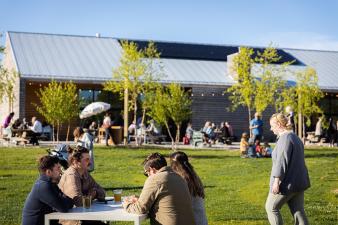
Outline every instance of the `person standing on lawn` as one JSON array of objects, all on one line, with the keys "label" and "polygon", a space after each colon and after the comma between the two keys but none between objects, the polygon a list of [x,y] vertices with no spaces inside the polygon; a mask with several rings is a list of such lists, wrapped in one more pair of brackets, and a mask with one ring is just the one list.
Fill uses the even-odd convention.
[{"label": "person standing on lawn", "polygon": [[304,147],[302,142],[294,132],[292,132],[292,127],[288,125],[288,118],[281,113],[277,113],[272,115],[270,120],[271,130],[279,137],[274,150],[272,153],[272,167],[270,181],[270,191],[266,201],[266,205],[265,205],[269,221],[271,225],[281,225],[283,222],[280,210],[285,203],[287,203],[295,221],[295,224],[304,225],[309,224],[304,210],[304,191],[310,187],[310,181],[307,168],[305,164],[304,155]]},{"label": "person standing on lawn", "polygon": [[40,177],[35,183],[25,202],[23,210],[22,219],[22,225],[44,225],[44,215],[55,211],[66,212],[73,207],[73,201],[68,197],[64,195],[58,187],[57,184],[59,182],[61,173],[61,166],[57,157],[49,156],[44,156],[39,159],[39,163],[38,168],[40,173]]}]

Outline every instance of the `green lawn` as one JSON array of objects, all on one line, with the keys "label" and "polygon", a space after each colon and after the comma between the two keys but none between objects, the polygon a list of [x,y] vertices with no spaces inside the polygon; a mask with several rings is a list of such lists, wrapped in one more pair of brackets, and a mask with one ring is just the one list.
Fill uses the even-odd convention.
[{"label": "green lawn", "polygon": [[[202,180],[205,186],[206,196],[206,207],[209,224],[268,224],[264,207],[265,201],[268,191],[269,176],[271,165],[271,159],[240,159],[238,151],[206,150],[187,150],[186,153],[191,157],[191,161]],[[45,149],[33,148],[0,148],[1,157],[0,162],[0,225],[6,225],[21,224],[21,212],[25,199],[37,177],[36,159],[45,153]],[[312,186],[305,194],[305,208],[311,224],[333,225],[338,223],[338,149],[306,149],[306,162],[309,170]],[[95,158],[96,168],[92,175],[107,191],[108,195],[112,195],[112,189],[120,187],[124,189],[124,195],[140,193],[142,187],[145,180],[142,167],[140,165],[146,155],[157,150],[133,149],[110,149],[102,147],[95,149]],[[287,207],[283,207],[283,214],[285,224],[293,224],[292,219]],[[166,155],[170,154],[170,150],[158,150],[158,151]],[[112,223],[116,224],[133,224],[131,223]],[[143,223],[149,224],[149,221]]]}]

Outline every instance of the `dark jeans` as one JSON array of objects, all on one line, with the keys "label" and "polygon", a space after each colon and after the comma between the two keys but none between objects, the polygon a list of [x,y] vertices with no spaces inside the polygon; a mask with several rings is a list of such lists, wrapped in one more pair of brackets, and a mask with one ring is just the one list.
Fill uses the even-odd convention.
[{"label": "dark jeans", "polygon": [[31,134],[30,143],[34,145],[39,145],[38,138],[41,134],[42,133],[38,133],[32,132]]},{"label": "dark jeans", "polygon": [[262,137],[262,135],[257,135],[253,134],[253,140],[255,144],[256,140],[259,140],[261,143]]},{"label": "dark jeans", "polygon": [[112,135],[112,129],[110,128],[105,128],[105,142],[107,146],[108,144],[109,137],[113,138]]}]

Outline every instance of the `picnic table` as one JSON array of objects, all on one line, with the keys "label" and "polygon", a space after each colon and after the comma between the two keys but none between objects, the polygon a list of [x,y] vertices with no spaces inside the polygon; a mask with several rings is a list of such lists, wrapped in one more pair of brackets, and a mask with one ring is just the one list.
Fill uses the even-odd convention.
[{"label": "picnic table", "polygon": [[84,209],[83,207],[79,207],[73,208],[69,211],[65,213],[59,212],[50,213],[45,215],[45,225],[50,225],[50,220],[89,220],[94,221],[92,220],[101,221],[133,221],[135,225],[140,225],[143,220],[147,219],[147,215],[145,214],[140,215],[134,214],[129,213],[124,210],[121,203],[116,203],[113,201],[101,202],[93,201],[90,209]]}]

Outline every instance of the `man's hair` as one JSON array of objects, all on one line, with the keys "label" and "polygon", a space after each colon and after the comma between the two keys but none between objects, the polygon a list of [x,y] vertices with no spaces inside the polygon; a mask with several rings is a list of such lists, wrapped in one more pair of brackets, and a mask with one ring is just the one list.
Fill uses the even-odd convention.
[{"label": "man's hair", "polygon": [[165,158],[159,153],[152,153],[145,159],[143,163],[145,171],[146,169],[147,171],[150,167],[155,169],[158,170],[162,168],[163,167],[167,166],[167,163]]},{"label": "man's hair", "polygon": [[51,156],[47,155],[48,156],[43,156],[39,159],[38,164],[38,169],[40,173],[44,173],[48,169],[52,170],[55,165],[59,163],[59,159],[55,156]]},{"label": "man's hair", "polygon": [[75,161],[80,162],[82,158],[82,154],[87,153],[89,153],[89,150],[87,148],[80,146],[76,146],[75,148],[71,148],[69,145],[67,149],[68,155],[68,163],[71,164]]}]

